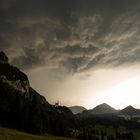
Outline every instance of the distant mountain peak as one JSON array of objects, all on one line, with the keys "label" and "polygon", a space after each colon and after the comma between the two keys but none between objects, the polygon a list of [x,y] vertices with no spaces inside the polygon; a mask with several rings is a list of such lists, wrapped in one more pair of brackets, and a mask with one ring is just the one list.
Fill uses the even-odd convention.
[{"label": "distant mountain peak", "polygon": [[101,106],[112,107],[106,103],[103,103],[97,106]]},{"label": "distant mountain peak", "polygon": [[98,105],[94,108],[90,110],[88,110],[89,113],[94,114],[107,114],[116,113],[117,111],[109,105],[106,103],[101,103],[103,104]]},{"label": "distant mountain peak", "polygon": [[128,111],[132,110],[131,111],[136,109],[132,106],[130,105],[121,110],[128,110],[126,111],[130,110]]},{"label": "distant mountain peak", "polygon": [[134,109],[134,107],[130,105],[125,108],[126,110],[126,108],[129,109]]},{"label": "distant mountain peak", "polygon": [[0,51],[0,63],[8,63],[8,58],[4,52],[2,51]]},{"label": "distant mountain peak", "polygon": [[120,111],[120,114],[127,115],[140,115],[140,110],[133,107],[133,106],[130,105],[126,107]]},{"label": "distant mountain peak", "polygon": [[74,114],[82,113],[83,111],[88,110],[82,106],[76,106],[78,105],[74,106],[69,107],[69,108],[73,113]]},{"label": "distant mountain peak", "polygon": [[94,109],[99,108],[110,108],[115,109],[113,108],[109,105],[107,103],[103,103],[101,104],[96,106]]},{"label": "distant mountain peak", "polygon": [[107,103],[103,103],[100,105],[109,105]]}]

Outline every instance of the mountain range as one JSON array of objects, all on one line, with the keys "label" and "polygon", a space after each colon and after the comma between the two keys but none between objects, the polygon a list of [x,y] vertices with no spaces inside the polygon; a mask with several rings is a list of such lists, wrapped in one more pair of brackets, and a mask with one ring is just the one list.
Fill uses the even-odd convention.
[{"label": "mountain range", "polygon": [[94,108],[89,110],[88,110],[81,106],[73,106],[68,108],[74,113],[72,114],[79,114],[77,113],[92,115],[97,115],[110,114],[125,115],[140,115],[140,110],[135,108],[131,106],[127,106],[127,107],[121,110],[117,110],[114,108],[105,103],[98,105]]}]

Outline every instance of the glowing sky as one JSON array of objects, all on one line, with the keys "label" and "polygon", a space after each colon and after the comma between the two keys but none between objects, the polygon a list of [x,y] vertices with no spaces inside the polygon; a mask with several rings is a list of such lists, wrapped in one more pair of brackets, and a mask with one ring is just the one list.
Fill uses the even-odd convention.
[{"label": "glowing sky", "polygon": [[139,98],[140,100],[140,38],[140,1],[136,0],[56,0],[0,0],[0,49],[6,52],[12,64],[17,66],[22,70],[28,74],[31,86],[41,94],[45,96],[47,100],[51,103],[58,101],[63,105],[71,106],[72,105],[81,105],[91,109],[98,104],[105,102],[117,108],[122,108],[130,104],[136,107],[140,108]]},{"label": "glowing sky", "polygon": [[[47,72],[47,69],[40,70],[35,72],[35,71],[30,74],[29,73],[33,86],[41,93],[52,103],[58,101],[63,105],[71,106],[72,105],[79,105],[84,106],[88,108],[92,108],[97,105],[102,103],[105,102],[114,107],[117,109],[121,109],[127,106],[128,105],[132,105],[137,108],[140,108],[140,101],[139,103],[140,95],[140,85],[139,87],[140,79],[140,65],[135,65],[137,66],[127,67],[128,68],[101,69],[94,71],[82,74],[76,74],[72,76],[67,77],[65,80],[59,79],[52,79],[53,75],[50,75],[50,72]],[[41,83],[41,85],[39,84],[37,83]],[[43,74],[45,73],[46,75]]]}]

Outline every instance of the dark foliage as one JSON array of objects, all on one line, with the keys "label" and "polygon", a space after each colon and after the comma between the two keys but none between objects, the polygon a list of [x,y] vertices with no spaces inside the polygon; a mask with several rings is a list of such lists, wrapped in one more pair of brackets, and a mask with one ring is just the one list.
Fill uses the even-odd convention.
[{"label": "dark foliage", "polygon": [[72,113],[71,112],[68,108],[64,107],[56,107],[46,104],[41,104],[40,100],[36,94],[32,95],[32,100],[29,99],[20,94],[20,92],[16,90],[12,87],[0,80],[0,124],[5,126],[14,128],[18,129],[37,134],[41,134],[47,132],[57,135],[65,135],[68,130],[69,125],[69,121],[72,117]]}]

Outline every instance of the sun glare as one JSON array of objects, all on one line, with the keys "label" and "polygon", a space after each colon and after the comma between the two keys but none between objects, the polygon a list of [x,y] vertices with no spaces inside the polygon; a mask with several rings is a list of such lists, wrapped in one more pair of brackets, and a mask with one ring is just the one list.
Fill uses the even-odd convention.
[{"label": "sun glare", "polygon": [[111,89],[104,92],[103,95],[100,100],[104,101],[105,102],[118,109],[122,108],[128,105],[130,105],[139,106],[140,92],[140,79],[138,78],[133,78],[135,79],[131,79],[121,83],[112,88]]}]

